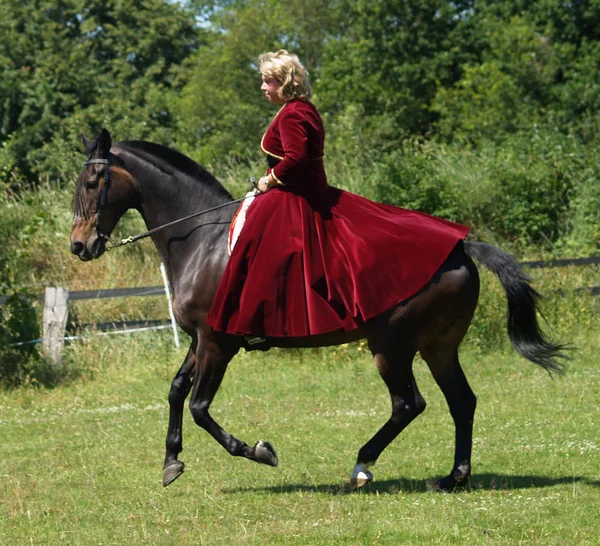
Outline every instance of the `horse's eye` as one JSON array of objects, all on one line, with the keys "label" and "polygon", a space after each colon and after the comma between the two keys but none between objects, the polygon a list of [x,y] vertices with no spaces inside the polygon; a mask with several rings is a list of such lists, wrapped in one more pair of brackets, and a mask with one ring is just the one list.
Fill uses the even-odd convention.
[{"label": "horse's eye", "polygon": [[90,180],[85,183],[86,189],[91,189],[89,190],[96,189],[98,186],[98,180]]}]

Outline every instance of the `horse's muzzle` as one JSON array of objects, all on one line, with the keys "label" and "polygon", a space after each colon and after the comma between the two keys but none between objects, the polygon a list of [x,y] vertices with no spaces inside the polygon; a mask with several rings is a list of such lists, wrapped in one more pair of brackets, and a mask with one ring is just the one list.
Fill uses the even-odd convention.
[{"label": "horse's muzzle", "polygon": [[80,260],[84,261],[88,261],[92,259],[92,254],[88,250],[84,242],[80,241],[71,241],[71,250],[72,254],[76,255]]},{"label": "horse's muzzle", "polygon": [[77,240],[71,241],[71,252],[83,261],[89,261],[99,257],[105,252],[105,240],[101,238],[95,238],[90,248],[85,242]]}]

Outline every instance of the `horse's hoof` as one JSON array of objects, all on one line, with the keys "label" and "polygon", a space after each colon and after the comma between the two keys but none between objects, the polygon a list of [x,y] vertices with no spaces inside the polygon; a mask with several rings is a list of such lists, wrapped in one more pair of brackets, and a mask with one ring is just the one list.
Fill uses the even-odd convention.
[{"label": "horse's hoof", "polygon": [[450,493],[453,489],[455,487],[445,482],[445,480],[440,480],[436,481],[430,480],[426,480],[426,489],[431,492],[438,493]]},{"label": "horse's hoof", "polygon": [[446,477],[435,482],[427,484],[428,490],[436,492],[444,492],[448,493],[460,488],[468,486],[471,471],[471,467],[469,461],[465,461],[454,467],[451,473]]},{"label": "horse's hoof", "polygon": [[361,463],[357,463],[354,468],[350,480],[350,490],[355,491],[363,487],[369,483],[373,480],[373,473],[368,470],[368,466]]},{"label": "horse's hoof", "polygon": [[166,487],[175,481],[179,477],[183,474],[184,470],[184,463],[180,461],[176,460],[170,463],[164,467],[163,472],[163,486]]},{"label": "horse's hoof", "polygon": [[254,454],[256,462],[257,462],[271,466],[276,467],[278,466],[278,458],[274,449],[272,445],[268,442],[258,441],[254,448]]},{"label": "horse's hoof", "polygon": [[442,479],[435,481],[427,481],[426,486],[428,491],[443,493],[450,493],[459,488],[467,487],[469,483],[469,475],[467,474],[463,476],[453,473]]}]

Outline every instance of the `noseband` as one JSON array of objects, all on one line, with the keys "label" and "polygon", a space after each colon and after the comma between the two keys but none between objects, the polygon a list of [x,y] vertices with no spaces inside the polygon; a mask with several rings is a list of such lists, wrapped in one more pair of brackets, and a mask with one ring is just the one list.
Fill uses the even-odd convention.
[{"label": "noseband", "polygon": [[104,207],[107,200],[108,191],[111,185],[110,172],[110,161],[107,159],[89,159],[83,164],[86,166],[92,164],[97,164],[106,165],[106,168],[104,178],[104,183],[99,196],[96,208],[97,215],[94,227],[98,237],[106,239],[110,241],[110,239],[107,234],[103,233],[100,228],[100,224]]}]

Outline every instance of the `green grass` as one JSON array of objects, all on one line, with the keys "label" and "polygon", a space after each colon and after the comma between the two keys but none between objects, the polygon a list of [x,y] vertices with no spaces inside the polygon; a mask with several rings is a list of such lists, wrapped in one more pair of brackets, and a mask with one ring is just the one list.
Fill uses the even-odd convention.
[{"label": "green grass", "polygon": [[184,351],[174,349],[167,333],[139,334],[132,338],[94,339],[67,347],[67,361],[82,368],[79,380],[52,390],[25,388],[0,393],[0,544],[150,544],[154,545],[259,544],[369,545],[374,544],[553,544],[578,545],[597,544],[600,527],[600,446],[597,424],[600,420],[600,373],[596,359],[600,345],[594,329],[576,335],[577,350],[565,378],[552,378],[508,349],[486,354],[466,344],[462,363],[478,399],[471,490],[445,496],[426,491],[426,480],[444,475],[452,468],[453,426],[442,396],[422,361],[415,362],[416,376],[429,408],[386,450],[374,468],[375,482],[358,493],[347,494],[345,485],[359,448],[388,417],[389,397],[363,345],[292,352],[244,353],[235,358],[213,405],[213,416],[230,432],[251,444],[260,438],[273,442],[281,462],[276,469],[233,458],[194,424],[187,410],[184,421],[184,475],[166,490],[160,485],[167,419],[167,391]]}]

